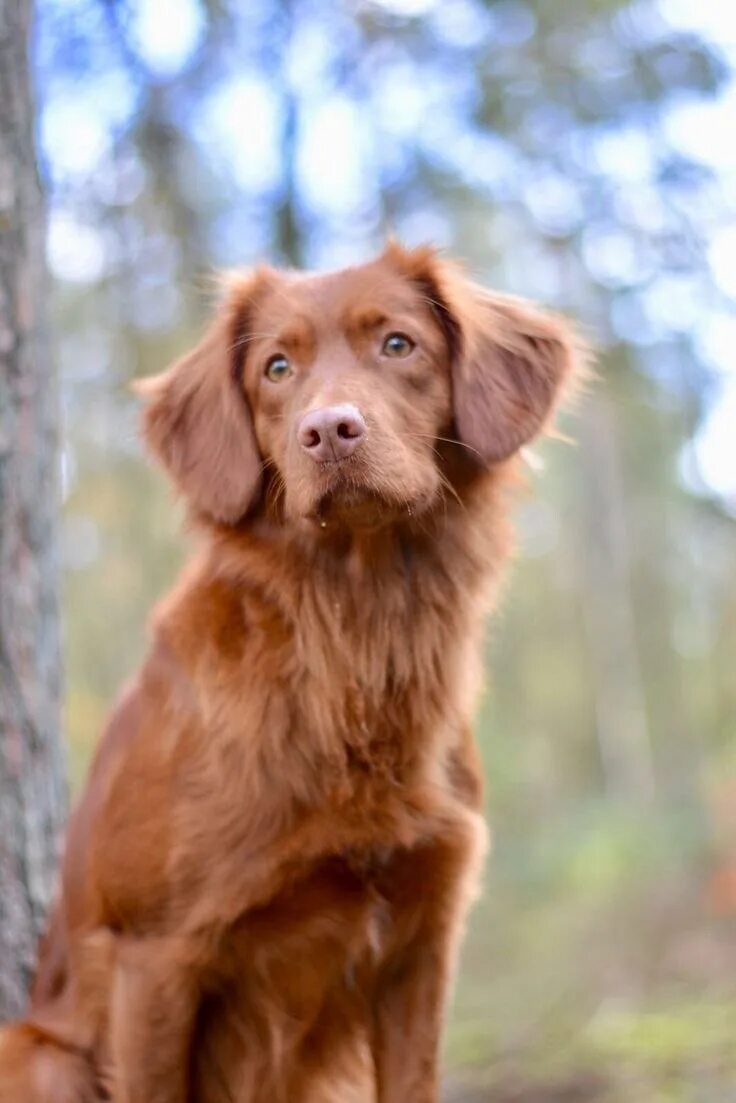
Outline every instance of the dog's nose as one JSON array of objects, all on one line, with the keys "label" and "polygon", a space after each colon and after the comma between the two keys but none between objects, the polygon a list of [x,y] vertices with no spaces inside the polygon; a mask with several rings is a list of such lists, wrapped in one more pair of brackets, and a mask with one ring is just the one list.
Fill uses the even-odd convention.
[{"label": "dog's nose", "polygon": [[297,434],[299,443],[306,453],[317,462],[338,461],[351,455],[360,444],[366,435],[366,424],[358,408],[351,404],[343,404],[311,410],[304,415],[299,425]]}]

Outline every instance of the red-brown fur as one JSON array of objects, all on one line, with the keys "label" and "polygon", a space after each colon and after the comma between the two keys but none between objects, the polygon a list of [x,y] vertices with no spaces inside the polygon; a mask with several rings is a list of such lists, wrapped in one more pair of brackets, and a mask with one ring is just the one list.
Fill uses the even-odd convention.
[{"label": "red-brown fur", "polygon": [[[464,916],[475,888],[485,844],[479,771],[469,725],[477,687],[482,624],[510,546],[504,499],[518,450],[544,427],[576,357],[566,325],[520,302],[483,291],[427,249],[408,252],[393,244],[371,264],[324,276],[263,270],[231,278],[226,302],[199,348],[146,386],[145,438],[187,499],[204,537],[201,550],[154,616],[149,658],[114,712],[68,833],[61,899],[42,952],[27,1023],[0,1033],[0,1101],[83,1103],[108,1091],[116,1103],[358,1103],[432,1103],[437,1097],[437,1049],[447,988]],[[317,465],[299,449],[294,428],[306,409],[343,401],[359,406],[369,429],[362,447],[339,465]],[[407,333],[417,346],[404,360],[383,356],[380,342],[392,330]],[[264,377],[264,365],[274,352],[289,353],[296,373],[278,384]]]}]

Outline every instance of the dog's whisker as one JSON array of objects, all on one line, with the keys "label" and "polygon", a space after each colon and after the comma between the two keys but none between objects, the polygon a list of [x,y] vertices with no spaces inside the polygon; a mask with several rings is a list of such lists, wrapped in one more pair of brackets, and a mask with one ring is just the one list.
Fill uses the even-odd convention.
[{"label": "dog's whisker", "polygon": [[240,337],[234,342],[227,347],[227,352],[232,353],[258,339],[268,339],[277,340],[279,335],[275,333],[257,332],[248,331],[248,333]]},{"label": "dog's whisker", "polygon": [[426,439],[453,444],[464,448],[476,454],[482,459],[482,453],[476,448],[458,439],[432,434],[424,434],[415,432],[405,431],[404,435],[422,439]]}]

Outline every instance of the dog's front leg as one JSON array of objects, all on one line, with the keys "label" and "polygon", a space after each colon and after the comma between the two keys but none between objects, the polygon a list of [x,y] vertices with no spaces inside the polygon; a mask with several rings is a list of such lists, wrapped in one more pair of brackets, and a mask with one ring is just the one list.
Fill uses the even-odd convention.
[{"label": "dog's front leg", "polygon": [[438,1058],[445,1007],[464,918],[472,896],[485,846],[485,829],[480,817],[469,814],[448,837],[405,854],[395,865],[391,884],[384,893],[392,909],[391,940],[375,995],[373,1046],[378,1103],[437,1103],[439,1088]]},{"label": "dog's front leg", "polygon": [[117,949],[109,1025],[112,1091],[113,1103],[185,1103],[189,1096],[190,1044],[200,996],[200,973],[196,946],[184,939],[160,937],[143,937],[139,939],[121,939]]},{"label": "dog's front leg", "polygon": [[407,955],[399,967],[400,972],[385,985],[376,1008],[374,1052],[378,1103],[438,1103],[438,1056],[445,999],[448,981],[448,965],[444,948],[439,939],[433,947],[426,945]]}]

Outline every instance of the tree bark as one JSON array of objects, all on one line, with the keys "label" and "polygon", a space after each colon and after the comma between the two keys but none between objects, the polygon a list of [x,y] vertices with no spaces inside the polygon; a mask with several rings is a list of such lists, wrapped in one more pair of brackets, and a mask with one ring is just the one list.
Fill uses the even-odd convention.
[{"label": "tree bark", "polygon": [[39,933],[45,917],[55,866],[57,840],[65,803],[64,769],[59,720],[60,681],[56,545],[58,446],[57,386],[50,355],[46,317],[48,297],[44,259],[45,217],[36,161],[29,59],[31,0],[0,0],[0,1021],[22,1011]]}]

